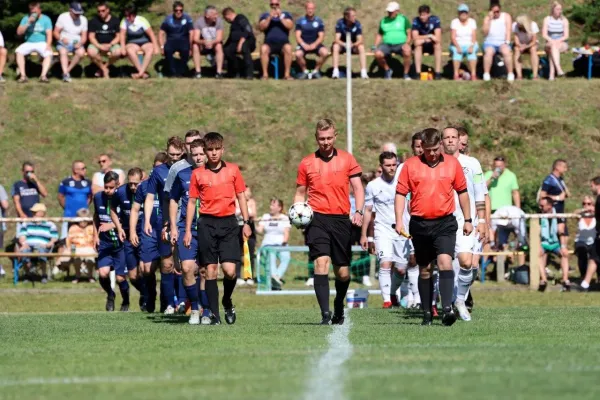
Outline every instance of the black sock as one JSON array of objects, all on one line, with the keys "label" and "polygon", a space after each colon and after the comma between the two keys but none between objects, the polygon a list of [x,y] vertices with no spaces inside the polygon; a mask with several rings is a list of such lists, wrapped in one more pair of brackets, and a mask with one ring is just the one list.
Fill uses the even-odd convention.
[{"label": "black sock", "polygon": [[99,282],[104,291],[106,292],[108,296],[113,296],[114,298],[114,293],[112,290],[111,285],[110,278],[104,278],[100,277],[99,280]]},{"label": "black sock", "polygon": [[124,280],[118,283],[123,302],[123,305],[128,305],[130,304],[129,293],[129,285],[126,279],[126,277]]},{"label": "black sock", "polygon": [[139,292],[142,297],[143,295],[144,289],[143,284],[143,280],[139,278],[135,278],[137,279],[131,279],[130,281],[132,286]]},{"label": "black sock", "polygon": [[432,302],[433,301],[432,296],[433,292],[432,287],[432,281],[431,277],[426,279],[419,275],[418,282],[418,286],[419,294],[421,298],[421,304],[423,311],[431,312]]},{"label": "black sock", "polygon": [[232,302],[231,297],[237,282],[237,278],[235,277],[231,279],[224,278],[223,282],[224,294],[223,292],[222,304],[224,308],[231,308],[232,306]]},{"label": "black sock", "polygon": [[334,302],[334,311],[337,313],[341,311],[343,312],[344,304],[344,300],[346,296],[350,283],[350,278],[346,281],[342,281],[336,278],[335,282],[336,294]]},{"label": "black sock", "polygon": [[314,288],[317,299],[322,313],[330,311],[329,304],[329,282],[328,275],[319,275],[315,274],[314,279]]},{"label": "black sock", "polygon": [[208,298],[209,303],[209,307],[217,319],[220,319],[219,308],[218,297],[219,299],[219,291],[216,279],[209,280],[207,279],[205,283],[205,288]]},{"label": "black sock", "polygon": [[452,303],[454,284],[454,273],[453,269],[448,271],[439,271],[439,286],[440,294],[443,308],[452,307]]}]

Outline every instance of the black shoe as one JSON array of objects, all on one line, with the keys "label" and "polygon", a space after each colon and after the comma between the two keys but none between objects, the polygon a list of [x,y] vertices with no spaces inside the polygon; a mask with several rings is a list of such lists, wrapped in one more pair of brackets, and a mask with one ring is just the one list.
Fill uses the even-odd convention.
[{"label": "black shoe", "polygon": [[120,312],[128,312],[129,310],[129,304],[122,304],[120,308]]},{"label": "black shoe", "polygon": [[435,73],[434,78],[434,80],[442,80],[442,74],[440,73]]},{"label": "black shoe", "polygon": [[114,311],[115,306],[115,302],[114,301],[115,297],[114,295],[110,296],[111,295],[107,296],[107,297],[105,309],[110,312]]},{"label": "black shoe", "polygon": [[540,283],[538,289],[539,292],[544,292],[546,290],[547,286],[547,282],[543,281],[541,282]]},{"label": "black shoe", "polygon": [[423,315],[423,320],[421,324],[423,326],[431,326],[432,324],[432,318],[433,320],[432,314],[430,311],[426,311]]},{"label": "black shoe", "polygon": [[322,312],[322,320],[320,324],[321,325],[330,325],[330,323],[332,319],[331,312],[327,311],[326,312]]},{"label": "black shoe", "polygon": [[442,320],[442,324],[446,326],[450,326],[454,324],[455,323],[457,319],[456,315],[452,309],[451,307],[446,307],[443,309]]},{"label": "black shoe", "polygon": [[236,322],[236,318],[235,307],[233,306],[230,308],[225,308],[225,321],[230,325],[234,324]]},{"label": "black shoe", "polygon": [[221,323],[221,321],[219,317],[218,317],[213,314],[212,313],[210,317],[211,321],[210,325],[220,325]]},{"label": "black shoe", "polygon": [[467,299],[465,300],[465,304],[469,312],[470,313],[471,313],[474,307],[474,303],[473,298],[471,294],[471,292],[470,290]]},{"label": "black shoe", "polygon": [[223,79],[223,74],[221,73],[216,73],[215,75],[215,79]]},{"label": "black shoe", "polygon": [[336,311],[331,319],[331,324],[334,325],[343,325],[345,318],[344,312],[342,309],[340,312]]},{"label": "black shoe", "polygon": [[146,301],[144,297],[142,296],[140,296],[138,304],[139,304],[140,310],[141,311],[143,312],[146,311]]},{"label": "black shoe", "polygon": [[146,300],[145,305],[145,311],[149,313],[154,313],[155,311],[155,306],[156,298],[150,297]]},{"label": "black shoe", "polygon": [[571,290],[571,283],[569,282],[563,282],[561,291],[564,292],[570,292]]}]

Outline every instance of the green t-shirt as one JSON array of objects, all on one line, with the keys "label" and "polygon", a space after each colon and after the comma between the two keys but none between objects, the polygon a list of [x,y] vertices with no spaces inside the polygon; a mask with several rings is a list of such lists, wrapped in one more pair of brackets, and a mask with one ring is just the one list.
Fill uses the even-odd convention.
[{"label": "green t-shirt", "polygon": [[[39,16],[39,17],[34,24],[30,25],[25,32],[24,37],[25,42],[30,43],[41,43],[46,42],[46,30],[52,30],[52,23],[49,17],[43,14]],[[29,17],[29,15],[25,15],[22,19],[20,23],[21,27],[27,25]]]},{"label": "green t-shirt", "polygon": [[381,20],[379,28],[379,32],[383,37],[383,44],[396,45],[407,43],[407,31],[411,26],[408,19],[403,14],[399,14],[394,18],[386,17]]},{"label": "green t-shirt", "polygon": [[[515,174],[508,169],[504,169],[503,173],[496,180],[492,180],[488,188],[491,204],[491,209],[495,211],[501,207],[513,205],[512,196],[512,192],[519,189],[517,178]],[[493,171],[487,171],[485,174],[485,180],[488,181],[493,174]]]}]

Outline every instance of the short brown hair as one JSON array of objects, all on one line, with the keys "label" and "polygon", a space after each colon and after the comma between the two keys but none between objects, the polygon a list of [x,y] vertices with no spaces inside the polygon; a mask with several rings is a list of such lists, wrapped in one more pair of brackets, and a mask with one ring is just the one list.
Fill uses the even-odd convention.
[{"label": "short brown hair", "polygon": [[427,128],[422,131],[422,145],[424,148],[427,147],[433,147],[439,144],[441,140],[441,135],[439,130],[434,128]]},{"label": "short brown hair", "polygon": [[135,168],[131,168],[128,172],[128,177],[135,176],[137,175],[138,176],[142,179],[144,174],[142,169],[138,167],[133,167]]},{"label": "short brown hair", "polygon": [[153,164],[155,164],[158,162],[162,163],[162,164],[166,163],[169,159],[169,158],[166,152],[159,152],[157,153],[156,153]]},{"label": "short brown hair", "polygon": [[445,126],[444,130],[449,129],[453,129],[457,131],[459,137],[462,136],[468,136],[469,134],[465,127],[461,125],[450,125],[446,127]]},{"label": "short brown hair", "polygon": [[591,179],[591,181],[592,183],[596,185],[600,185],[600,176],[597,176]]},{"label": "short brown hair", "polygon": [[192,130],[188,130],[185,135],[185,139],[187,139],[191,137],[197,137],[202,138],[203,136],[203,135],[200,131],[195,129],[190,129]]},{"label": "short brown hair", "polygon": [[225,7],[222,12],[222,16],[224,17],[229,14],[231,13],[235,13],[234,9],[231,7]]},{"label": "short brown hair", "polygon": [[334,131],[337,135],[337,131],[335,123],[332,119],[326,118],[319,120],[316,125],[315,137],[316,136],[317,136],[319,132],[331,129],[335,130]]},{"label": "short brown hair", "polygon": [[202,139],[195,139],[190,145],[190,150],[192,150],[199,147],[204,148],[205,148],[205,141]]},{"label": "short brown hair", "polygon": [[276,197],[272,197],[270,200],[271,204],[273,202],[277,202],[278,204],[281,208],[283,211],[284,204],[282,200],[280,198]]},{"label": "short brown hair", "polygon": [[167,151],[169,147],[174,147],[179,150],[185,152],[185,143],[180,137],[176,136],[171,136],[167,141]]},{"label": "short brown hair", "polygon": [[205,148],[206,147],[210,147],[214,146],[221,147],[223,146],[224,139],[222,135],[220,133],[216,132],[208,132],[204,137]]}]

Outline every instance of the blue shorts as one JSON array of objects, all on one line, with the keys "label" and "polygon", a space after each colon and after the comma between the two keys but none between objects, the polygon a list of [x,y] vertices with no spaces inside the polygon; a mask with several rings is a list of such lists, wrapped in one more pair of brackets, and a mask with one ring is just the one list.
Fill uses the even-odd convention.
[{"label": "blue shorts", "polygon": [[184,246],[183,240],[185,233],[185,229],[179,228],[179,237],[177,243],[178,256],[180,261],[187,261],[192,260],[196,261],[198,256],[198,245],[197,236],[193,234],[191,243],[190,248]]},{"label": "blue shorts", "polygon": [[[498,45],[484,42],[483,46],[483,50],[484,52],[489,48],[493,48],[496,54],[500,52],[500,48],[504,45],[506,45],[505,43],[500,44]],[[510,49],[512,48],[511,45],[507,45]]]},{"label": "blue shorts", "polygon": [[66,45],[64,43],[60,42],[56,44],[57,51],[61,49],[62,48],[66,49],[67,51],[72,53],[75,51],[74,42],[72,42]]},{"label": "blue shorts", "polygon": [[160,254],[158,248],[158,242],[156,238],[156,231],[153,230],[152,236],[148,236],[143,231],[140,236],[140,258],[143,263],[148,263],[160,259]]},{"label": "blue shorts", "polygon": [[466,57],[469,61],[477,61],[477,54],[479,47],[476,42],[473,46],[473,52],[469,54],[468,50],[470,46],[461,46],[461,55],[457,51],[457,47],[453,45],[450,46],[450,52],[452,56],[452,60],[460,62]]},{"label": "blue shorts", "polygon": [[111,267],[112,270],[114,270],[116,275],[123,276],[127,274],[127,267],[125,257],[125,251],[123,246],[117,247],[109,246],[111,247],[100,248],[98,252],[97,269],[105,267]]},{"label": "blue shorts", "polygon": [[138,268],[140,260],[140,247],[134,247],[128,239],[124,243],[125,258],[127,270],[130,271]]}]

